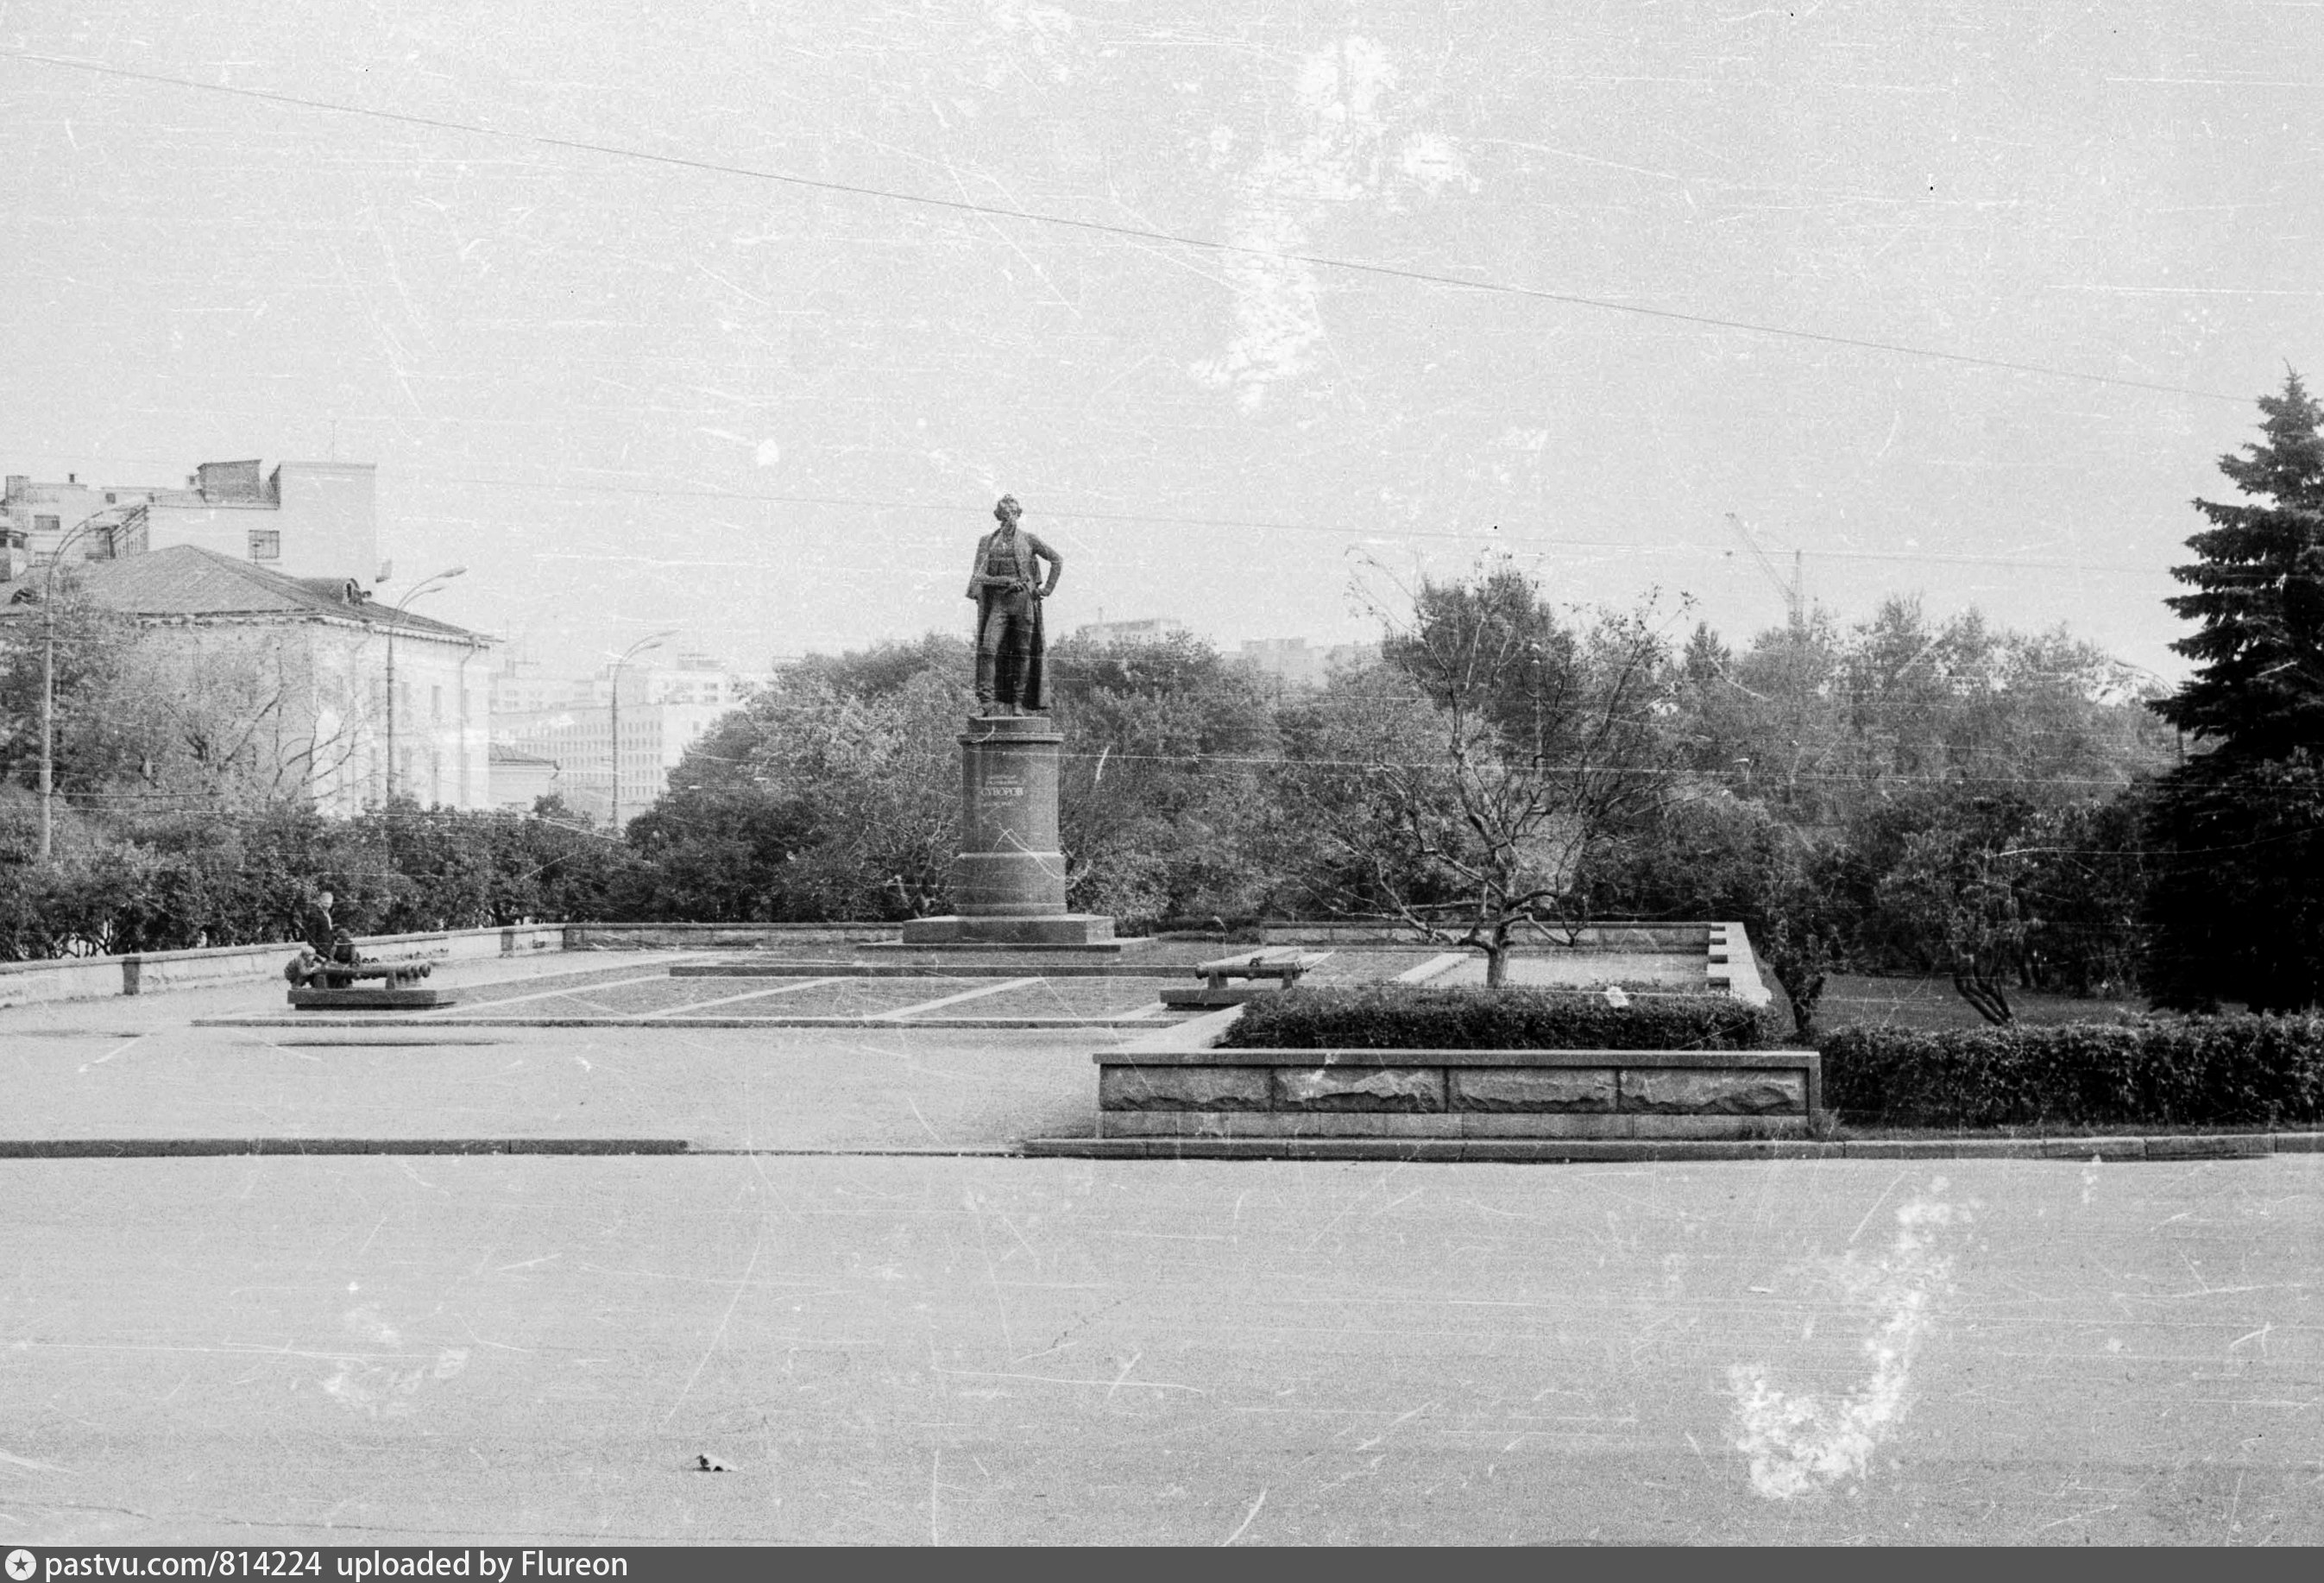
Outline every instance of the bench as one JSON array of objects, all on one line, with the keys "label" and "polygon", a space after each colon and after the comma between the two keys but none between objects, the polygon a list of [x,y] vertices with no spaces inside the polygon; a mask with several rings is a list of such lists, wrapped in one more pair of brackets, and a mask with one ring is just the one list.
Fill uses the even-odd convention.
[{"label": "bench", "polygon": [[1166,1006],[1210,1009],[1232,1005],[1287,987],[1330,956],[1330,952],[1310,953],[1293,947],[1258,950],[1197,965],[1194,974],[1204,983],[1194,988],[1164,988],[1159,998]]}]

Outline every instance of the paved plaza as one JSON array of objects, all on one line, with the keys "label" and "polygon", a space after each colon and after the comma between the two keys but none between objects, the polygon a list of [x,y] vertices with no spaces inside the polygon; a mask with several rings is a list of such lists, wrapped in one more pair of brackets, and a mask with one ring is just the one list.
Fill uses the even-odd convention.
[{"label": "paved plaza", "polygon": [[[719,981],[670,978],[675,954],[439,968],[462,1006],[362,1030],[279,1023],[280,986],[254,985],[0,1011],[0,1146],[60,1139],[552,1140],[686,1153],[0,1159],[0,1537],[12,1543],[541,1542],[2318,1542],[2324,1540],[2324,1155],[2153,1162],[1820,1161],[1567,1166],[1019,1159],[1017,1141],[1091,1128],[1094,1051],[1132,1036],[1151,981],[1056,977],[913,1011],[991,982],[848,980],[802,1025],[674,1027]],[[1007,1018],[1084,1016],[1087,1026],[921,1023],[983,1004]]]}]

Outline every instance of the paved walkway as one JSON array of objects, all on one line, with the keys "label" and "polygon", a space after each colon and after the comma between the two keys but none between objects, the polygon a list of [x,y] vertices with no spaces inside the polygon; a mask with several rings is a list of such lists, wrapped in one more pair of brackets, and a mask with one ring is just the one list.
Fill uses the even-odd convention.
[{"label": "paved walkway", "polygon": [[[498,1004],[512,1014],[503,1027],[429,1026],[435,1015],[380,1017],[365,1025],[208,1026],[199,1023],[273,1012],[282,992],[271,983],[0,1011],[0,1141],[106,1138],[631,1139],[681,1141],[696,1149],[1004,1149],[1033,1132],[1092,1133],[1095,1051],[1133,1035],[1136,1029],[966,1030],[907,1026],[798,1028],[558,1027],[518,1023],[521,1011],[589,1000],[602,1005],[668,1004],[687,994],[764,988],[768,980],[670,979],[669,966],[696,958],[657,955],[604,960],[463,965],[440,969],[430,982],[456,988],[468,1004]],[[913,1004],[947,993],[945,980],[851,980]],[[1065,991],[1092,984],[1122,995],[1118,980],[1057,980]]]},{"label": "paved walkway", "polygon": [[[1263,1542],[2324,1542],[2324,1154],[2169,1162],[1830,1160],[1600,1165],[1049,1160],[972,1156],[1089,1125],[1095,1051],[1129,1030],[195,1027],[281,995],[272,984],[0,1012],[0,1138],[632,1138],[799,1154],[0,1160],[0,1535],[11,1543],[824,1541]],[[441,980],[483,992],[602,995],[677,958],[455,967]]]}]

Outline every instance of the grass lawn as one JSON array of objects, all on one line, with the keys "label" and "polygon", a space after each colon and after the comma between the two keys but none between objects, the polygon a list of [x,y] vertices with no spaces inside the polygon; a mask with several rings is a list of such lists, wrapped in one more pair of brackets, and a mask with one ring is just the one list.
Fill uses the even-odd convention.
[{"label": "grass lawn", "polygon": [[[1828,977],[1816,1020],[1824,1031],[1858,1023],[1891,1024],[1933,1031],[1990,1025],[1958,994],[1949,977],[1877,977],[1836,974]],[[2007,992],[2011,1005],[2020,1022],[2037,1025],[2077,1022],[2118,1022],[2144,1013],[2144,1000],[2086,998],[2013,989]]]}]

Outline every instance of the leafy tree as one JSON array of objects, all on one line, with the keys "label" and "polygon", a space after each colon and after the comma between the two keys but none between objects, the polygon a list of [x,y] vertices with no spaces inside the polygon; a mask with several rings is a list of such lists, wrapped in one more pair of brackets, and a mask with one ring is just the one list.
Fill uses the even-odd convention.
[{"label": "leafy tree", "polygon": [[2031,921],[2024,967],[2027,982],[2036,987],[2080,995],[2112,995],[2135,980],[2144,943],[2143,909],[2150,878],[2144,825],[2153,783],[2142,781],[2111,796],[2087,798],[2038,810],[2015,840],[2031,864],[2021,886]]},{"label": "leafy tree", "polygon": [[2010,977],[2021,978],[2029,923],[2016,886],[2023,865],[1960,826],[1919,829],[1907,834],[1898,862],[1880,881],[1877,898],[1886,914],[1920,920],[1935,966],[1950,973],[1960,996],[1990,1023],[2004,1025],[2015,1020],[2006,989]]},{"label": "leafy tree", "polygon": [[1713,785],[1681,789],[1659,810],[1650,832],[1604,853],[1592,874],[1592,897],[1607,914],[1664,921],[1736,921],[1744,924],[1756,954],[1787,1000],[1801,1039],[1812,1038],[1824,982],[1837,961],[1840,934],[1827,881],[1828,856],[1766,804]]},{"label": "leafy tree", "polygon": [[28,787],[37,784],[43,672],[51,624],[55,637],[53,763],[59,801],[100,799],[111,804],[191,805],[239,812],[305,797],[345,767],[354,753],[363,709],[352,679],[319,666],[305,645],[276,643],[247,627],[186,632],[167,643],[153,642],[137,623],[85,599],[68,571],[60,577],[52,608],[18,607],[0,633],[0,773]]},{"label": "leafy tree", "polygon": [[1795,823],[1821,823],[1829,800],[1828,769],[1839,727],[1833,699],[1833,680],[1840,662],[1841,639],[1828,613],[1819,609],[1802,621],[1764,631],[1739,654],[1731,652],[1705,627],[1699,627],[1681,661],[1669,735],[1687,767],[1745,795],[1771,801]]},{"label": "leafy tree", "polygon": [[1103,643],[1069,638],[1051,651],[1055,723],[1065,739],[1060,780],[1060,840],[1067,860],[1069,904],[1142,927],[1168,919],[1244,916],[1258,910],[1276,875],[1276,865],[1262,860],[1263,763],[1278,752],[1275,719],[1259,679],[1203,640],[1183,634],[1148,641]]},{"label": "leafy tree", "polygon": [[1282,760],[1268,779],[1268,845],[1284,866],[1279,909],[1291,916],[1399,917],[1399,903],[1449,903],[1459,895],[1450,881],[1414,843],[1389,838],[1417,798],[1434,796],[1423,822],[1433,823],[1457,818],[1457,808],[1442,782],[1406,773],[1409,767],[1431,764],[1443,749],[1439,714],[1408,674],[1389,665],[1376,664],[1339,671],[1316,691],[1287,699],[1277,713]]},{"label": "leafy tree", "polygon": [[943,676],[969,676],[974,653],[969,640],[954,634],[932,632],[908,642],[889,641],[835,655],[807,655],[785,680],[792,689],[822,684],[837,695],[864,702],[875,702],[896,695],[921,673],[932,671]]},{"label": "leafy tree", "polygon": [[687,754],[672,775],[673,789],[628,830],[631,847],[651,870],[632,905],[648,915],[731,921],[911,917],[940,909],[946,897],[956,842],[959,723],[972,707],[963,670],[923,665],[895,685],[844,690],[828,670],[807,669],[721,719]]},{"label": "leafy tree", "polygon": [[69,570],[58,577],[53,606],[45,609],[37,604],[15,606],[0,626],[0,774],[29,790],[38,786],[44,677],[53,635],[51,779],[60,803],[76,794],[100,791],[133,774],[148,750],[143,739],[150,722],[122,706],[123,680],[134,643],[134,628],[126,619],[81,597]]},{"label": "leafy tree", "polygon": [[2141,702],[2146,695],[2137,675],[2061,629],[2026,634],[1993,627],[1973,610],[1935,622],[1914,598],[1890,598],[1868,620],[1841,630],[1821,610],[1806,621],[1764,633],[1739,656],[1700,632],[1682,662],[1672,734],[1691,770],[1777,807],[1793,822],[1808,827],[1841,827],[1880,803],[1931,785],[1950,785],[1967,796],[2007,792],[2053,803],[2109,793],[2168,762],[2168,737]]}]

